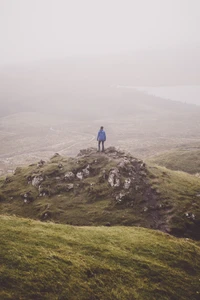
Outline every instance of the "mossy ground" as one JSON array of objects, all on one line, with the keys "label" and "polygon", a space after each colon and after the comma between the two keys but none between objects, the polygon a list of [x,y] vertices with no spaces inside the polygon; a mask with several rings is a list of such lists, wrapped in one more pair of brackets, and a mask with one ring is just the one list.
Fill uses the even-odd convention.
[{"label": "mossy ground", "polygon": [[20,300],[31,299],[60,299],[79,300],[101,299],[168,300],[198,300],[200,293],[200,247],[191,240],[181,239],[156,231],[132,227],[77,227],[36,221],[0,215],[0,299],[4,300],[11,299]]},{"label": "mossy ground", "polygon": [[148,163],[148,161],[152,163],[159,164],[157,165],[164,166],[172,170],[175,170],[187,172],[191,174],[199,173],[200,171],[200,150],[196,149],[179,149],[177,150],[172,150],[168,152],[158,155],[147,160]]},{"label": "mossy ground", "polygon": [[[3,214],[13,214],[18,216],[41,220],[74,225],[106,225],[104,224],[117,225],[136,226],[161,229],[182,237],[191,237],[195,239],[200,239],[200,179],[182,172],[174,172],[162,167],[151,165],[147,168],[145,175],[142,175],[138,185],[139,189],[137,195],[133,193],[130,199],[120,204],[116,202],[115,195],[119,193],[118,188],[111,188],[108,183],[107,179],[102,182],[100,179],[103,169],[108,174],[112,168],[117,166],[119,159],[113,159],[105,155],[95,154],[90,156],[73,158],[66,158],[59,156],[54,157],[47,163],[40,167],[36,164],[25,168],[18,168],[13,176],[8,177],[8,183],[5,182],[5,178],[0,178],[0,209]],[[64,178],[65,173],[69,171],[78,172],[90,164],[90,176],[83,179],[82,181],[77,178],[73,179],[74,187],[72,191],[66,191],[66,182]],[[28,178],[34,174],[39,174],[45,178],[42,185],[46,192],[45,196],[39,197],[39,192],[37,188],[28,183]],[[31,194],[28,203],[24,203],[23,195],[28,192]],[[121,175],[122,180],[129,176],[128,171],[124,170]],[[195,215],[194,220],[189,216]],[[155,196],[152,200],[152,195]],[[130,207],[130,200],[132,204]],[[189,213],[188,217],[185,215]]]},{"label": "mossy ground", "polygon": [[163,208],[162,214],[167,221],[169,225],[170,230],[173,234],[181,236],[182,235],[189,236],[200,240],[200,179],[194,176],[188,174],[184,172],[176,171],[171,171],[166,168],[153,165],[149,165],[149,174],[152,185],[159,193],[162,200],[161,204]]}]

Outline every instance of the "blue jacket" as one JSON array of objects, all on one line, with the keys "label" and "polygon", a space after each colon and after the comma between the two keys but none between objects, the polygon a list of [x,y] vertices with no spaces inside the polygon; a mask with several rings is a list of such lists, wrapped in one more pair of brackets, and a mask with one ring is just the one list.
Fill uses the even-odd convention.
[{"label": "blue jacket", "polygon": [[97,137],[97,141],[106,141],[106,134],[104,130],[99,130]]}]

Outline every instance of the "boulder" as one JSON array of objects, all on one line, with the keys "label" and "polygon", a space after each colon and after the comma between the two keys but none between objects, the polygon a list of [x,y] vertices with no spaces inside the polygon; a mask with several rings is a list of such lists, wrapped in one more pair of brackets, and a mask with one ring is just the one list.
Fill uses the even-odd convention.
[{"label": "boulder", "polygon": [[40,160],[37,164],[38,167],[42,167],[45,163],[45,161],[44,160]]},{"label": "boulder", "polygon": [[116,199],[117,203],[121,203],[124,198],[125,198],[126,194],[124,191],[121,191],[116,197]]},{"label": "boulder", "polygon": [[74,179],[75,178],[75,174],[72,172],[68,172],[64,175],[64,179],[70,181]]},{"label": "boulder", "polygon": [[124,188],[125,189],[129,189],[131,184],[131,180],[132,179],[129,178],[125,179]]},{"label": "boulder", "polygon": [[77,178],[81,180],[83,179],[83,172],[78,172],[76,175]]},{"label": "boulder", "polygon": [[36,187],[39,187],[40,183],[44,180],[42,176],[41,175],[37,175],[33,177],[32,180],[32,185]]},{"label": "boulder", "polygon": [[89,170],[90,168],[89,164],[85,169],[82,170],[83,174],[85,177],[89,176],[90,172]]},{"label": "boulder", "polygon": [[111,186],[112,187],[119,187],[120,185],[120,174],[118,169],[116,168],[112,170],[111,170],[109,174],[108,181],[108,182]]},{"label": "boulder", "polygon": [[74,184],[70,183],[66,185],[66,191],[68,191],[73,190],[74,186]]}]

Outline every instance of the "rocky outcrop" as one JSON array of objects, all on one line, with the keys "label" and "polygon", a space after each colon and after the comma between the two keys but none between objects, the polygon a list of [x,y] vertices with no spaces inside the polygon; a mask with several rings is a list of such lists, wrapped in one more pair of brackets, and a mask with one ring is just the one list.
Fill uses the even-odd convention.
[{"label": "rocky outcrop", "polygon": [[33,176],[33,177],[31,182],[34,187],[39,187],[40,183],[45,179],[40,175],[37,175]]},{"label": "rocky outcrop", "polygon": [[64,176],[64,179],[68,181],[70,181],[74,180],[75,176],[75,174],[74,173],[70,171],[71,172],[67,172]]},{"label": "rocky outcrop", "polygon": [[116,168],[112,170],[111,170],[109,174],[108,180],[108,184],[109,183],[111,187],[119,187],[120,185],[120,174],[118,169]]},{"label": "rocky outcrop", "polygon": [[[25,210],[27,205],[35,205],[36,215],[42,216],[42,220],[46,220],[50,219],[65,222],[70,222],[74,224],[87,225],[92,223],[104,225],[107,221],[110,225],[117,224],[142,226],[157,229],[168,230],[168,218],[165,219],[166,211],[172,208],[172,204],[167,204],[168,199],[162,202],[162,197],[160,189],[151,185],[149,170],[143,161],[136,158],[129,154],[112,147],[106,149],[104,153],[97,153],[96,149],[92,148],[81,150],[77,157],[73,158],[64,158],[58,154],[54,155],[49,162],[41,162],[29,166],[26,170],[18,169],[13,176],[9,176],[2,184],[2,193],[7,193],[5,198],[12,202],[17,200],[24,205]],[[183,228],[186,219],[188,226],[198,226],[198,216],[193,208],[188,211],[188,207],[181,214],[180,218],[184,223],[181,228]],[[66,214],[68,217],[73,209],[76,211],[71,221],[61,216]],[[53,205],[48,210],[42,209],[43,205],[52,201]],[[200,193],[196,189],[194,197],[199,198]],[[90,217],[85,217],[89,211]],[[87,220],[82,224],[82,219]],[[20,179],[20,182],[14,182]]]}]

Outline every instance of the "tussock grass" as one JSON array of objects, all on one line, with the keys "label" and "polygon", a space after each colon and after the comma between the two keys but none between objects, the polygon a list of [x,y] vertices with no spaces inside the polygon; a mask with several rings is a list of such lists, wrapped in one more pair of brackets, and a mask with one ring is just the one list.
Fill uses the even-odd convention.
[{"label": "tussock grass", "polygon": [[172,170],[177,170],[187,172],[191,174],[199,173],[200,171],[200,150],[186,150],[180,149],[178,150],[173,150],[156,156],[148,160],[149,162],[158,164],[158,165],[167,167],[168,168]]},{"label": "tussock grass", "polygon": [[79,300],[98,299],[130,299],[167,300],[171,299],[178,300],[199,300],[200,286],[200,247],[191,240],[179,239],[160,232],[134,227],[77,227],[47,223],[14,217],[0,216],[0,299],[60,299]]},{"label": "tussock grass", "polygon": [[[200,240],[200,179],[194,176],[184,172],[178,171],[173,171],[166,168],[154,165],[149,165],[149,176],[153,187],[159,192],[162,199],[161,205],[164,209],[166,219],[169,225],[171,232],[175,234],[180,235],[185,234],[185,236],[189,236]],[[185,215],[185,214],[194,215],[194,219]]]}]

